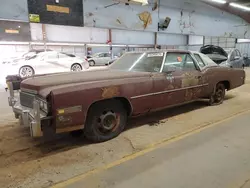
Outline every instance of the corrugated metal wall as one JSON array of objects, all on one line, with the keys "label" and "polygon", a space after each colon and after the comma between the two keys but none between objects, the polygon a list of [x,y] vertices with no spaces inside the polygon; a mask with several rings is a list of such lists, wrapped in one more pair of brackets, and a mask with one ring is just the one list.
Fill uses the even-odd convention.
[{"label": "corrugated metal wall", "polygon": [[239,51],[243,54],[246,54],[244,53],[248,54],[248,58],[250,55],[250,43],[236,43],[236,48],[240,50]]},{"label": "corrugated metal wall", "polygon": [[216,45],[226,49],[231,49],[236,47],[236,40],[235,38],[231,38],[217,37],[205,37],[204,44],[207,45]]}]

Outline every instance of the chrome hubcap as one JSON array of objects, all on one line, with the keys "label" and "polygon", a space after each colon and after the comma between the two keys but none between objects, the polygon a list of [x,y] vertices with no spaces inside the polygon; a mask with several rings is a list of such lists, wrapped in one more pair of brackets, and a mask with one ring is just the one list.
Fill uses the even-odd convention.
[{"label": "chrome hubcap", "polygon": [[81,71],[81,69],[80,65],[76,65],[78,64],[72,66],[72,71]]},{"label": "chrome hubcap", "polygon": [[25,67],[21,68],[20,72],[20,76],[23,77],[28,77],[33,75],[33,72],[31,68],[29,67]]},{"label": "chrome hubcap", "polygon": [[217,103],[223,100],[223,89],[221,88],[217,88],[217,89],[214,96],[215,102],[217,102]]},{"label": "chrome hubcap", "polygon": [[101,133],[105,133],[112,132],[116,127],[118,125],[119,117],[117,114],[111,111],[106,112],[105,110],[102,115],[98,118],[97,123],[98,121],[98,127],[100,128],[98,128]]}]

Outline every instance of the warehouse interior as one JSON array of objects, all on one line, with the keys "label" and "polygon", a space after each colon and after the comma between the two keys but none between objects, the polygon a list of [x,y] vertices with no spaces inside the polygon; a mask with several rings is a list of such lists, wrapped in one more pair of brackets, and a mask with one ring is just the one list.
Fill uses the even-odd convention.
[{"label": "warehouse interior", "polygon": [[[0,188],[42,188],[46,187],[85,188],[161,187],[186,188],[202,187],[207,188],[225,188],[230,187],[245,188],[250,187],[250,150],[249,146],[250,78],[250,0],[244,0],[30,0],[0,0],[0,167]],[[84,107],[92,98],[101,95],[101,108],[105,108],[97,121],[101,124],[108,115],[117,118],[120,124],[120,114],[126,114],[127,127],[120,128],[125,131],[96,143],[90,142],[85,134],[85,122],[92,122],[87,118],[99,110],[98,99],[85,108]],[[121,63],[120,59],[130,53],[142,55],[133,63],[131,57],[132,69],[149,52],[161,61],[161,67],[147,74],[141,74],[120,72],[117,77],[110,66]],[[157,76],[163,72],[168,53],[181,53],[176,58],[177,63],[183,61],[182,54],[188,53],[196,66],[194,72],[177,74],[176,68]],[[59,130],[51,125],[56,136],[48,131],[48,137],[43,135],[47,130],[38,123],[39,131],[32,127],[37,116],[40,122],[44,120],[52,125],[65,121],[65,127]],[[202,51],[208,47],[224,52],[227,58],[218,62]],[[200,87],[208,87],[211,91],[208,96],[197,97]],[[222,99],[214,105],[216,90],[219,84],[223,85],[220,93]],[[163,102],[169,105],[163,112],[147,106],[154,105],[163,106]],[[31,106],[22,106],[21,101],[31,97],[33,101]],[[113,110],[105,110],[113,105],[118,109],[122,107],[127,109],[116,114]],[[224,62],[239,61],[243,63],[236,67]],[[123,101],[116,106],[107,102],[112,99]],[[121,92],[130,92],[126,100],[120,99]],[[76,121],[74,126],[82,129],[69,128],[66,125]],[[186,76],[196,78],[185,85]],[[51,54],[56,53],[56,57],[46,59],[46,53]],[[100,84],[95,93],[91,90],[96,83]],[[150,78],[150,84],[145,84],[145,75]],[[60,104],[58,108],[49,110],[54,104]],[[37,138],[33,135],[36,130],[41,138]],[[75,104],[79,99],[85,104]],[[184,89],[185,93],[173,94]],[[178,104],[178,96],[184,97]],[[24,121],[30,123],[25,128]],[[216,68],[222,71],[217,75]],[[228,77],[233,80],[232,83],[226,79]],[[210,75],[205,78],[206,70]],[[163,79],[161,84],[155,82]],[[213,81],[218,77],[220,82]],[[37,108],[42,115],[36,113]],[[91,92],[86,98],[86,92]],[[164,99],[163,94],[169,95]],[[204,62],[207,57],[209,63]],[[132,106],[137,104],[137,109]],[[142,115],[145,110],[146,116]]]},{"label": "warehouse interior", "polygon": [[[112,45],[114,54],[127,50],[138,50],[146,48],[154,48],[159,45],[162,48],[168,48],[198,50],[200,46],[207,44],[218,44],[225,48],[239,48],[242,53],[249,53],[248,44],[249,40],[240,40],[250,38],[249,27],[249,23],[246,17],[247,11],[229,6],[229,10],[223,9],[223,4],[217,3],[213,1],[208,1],[202,2],[198,0],[187,1],[175,0],[148,1],[148,5],[144,6],[131,2],[127,5],[123,2],[110,0],[104,1],[93,0],[65,2],[61,0],[58,5],[72,6],[79,5],[74,15],[65,14],[59,19],[55,17],[64,13],[48,12],[47,15],[41,15],[39,20],[30,17],[35,13],[39,13],[44,7],[37,11],[32,7],[36,3],[43,3],[38,1],[33,1],[21,0],[16,2],[15,0],[11,0],[3,3],[0,9],[1,27],[5,29],[1,33],[1,51],[3,55],[1,58],[5,58],[14,53],[21,53],[34,48],[41,48],[48,47],[52,49],[73,53],[83,56],[85,55],[88,47],[92,48],[92,53],[110,50],[108,46]],[[238,14],[232,14],[230,10],[234,10]],[[238,2],[247,7],[244,3]],[[51,3],[57,4],[52,0]]]}]

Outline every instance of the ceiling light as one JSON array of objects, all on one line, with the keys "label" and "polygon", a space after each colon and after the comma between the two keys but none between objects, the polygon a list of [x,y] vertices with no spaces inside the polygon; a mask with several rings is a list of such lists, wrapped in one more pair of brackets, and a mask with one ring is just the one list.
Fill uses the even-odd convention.
[{"label": "ceiling light", "polygon": [[223,4],[227,3],[227,1],[223,0],[212,0],[210,1],[218,3]]},{"label": "ceiling light", "polygon": [[250,11],[250,7],[245,6],[235,3],[230,3],[230,6],[241,9],[248,11]]}]

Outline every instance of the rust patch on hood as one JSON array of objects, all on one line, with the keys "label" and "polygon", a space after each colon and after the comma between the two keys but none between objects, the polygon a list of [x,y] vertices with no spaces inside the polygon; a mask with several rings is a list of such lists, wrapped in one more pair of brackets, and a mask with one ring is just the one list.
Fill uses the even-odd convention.
[{"label": "rust patch on hood", "polygon": [[103,88],[102,91],[102,98],[111,98],[119,95],[120,94],[119,89],[119,87],[115,86],[111,87]]}]

